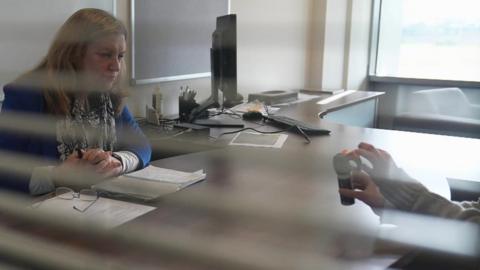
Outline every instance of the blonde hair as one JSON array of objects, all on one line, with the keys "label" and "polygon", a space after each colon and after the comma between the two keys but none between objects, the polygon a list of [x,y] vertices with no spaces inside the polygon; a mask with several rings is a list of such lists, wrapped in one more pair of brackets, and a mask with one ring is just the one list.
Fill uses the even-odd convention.
[{"label": "blonde hair", "polygon": [[[17,81],[22,81],[27,80],[41,83],[47,111],[53,114],[60,115],[69,115],[73,92],[79,90],[82,73],[82,65],[88,46],[98,40],[109,35],[124,35],[127,40],[127,30],[123,23],[107,12],[102,10],[89,8],[80,10],[73,14],[63,25],[58,31],[50,48],[46,56],[35,69],[20,77]],[[123,62],[120,75],[115,84],[111,95],[117,114],[121,111],[122,103],[125,93],[121,90],[119,85],[125,68]]]}]

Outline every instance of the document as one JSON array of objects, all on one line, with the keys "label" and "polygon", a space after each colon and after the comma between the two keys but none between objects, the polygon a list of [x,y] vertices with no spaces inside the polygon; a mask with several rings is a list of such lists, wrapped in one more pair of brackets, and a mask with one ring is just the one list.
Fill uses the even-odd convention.
[{"label": "document", "polygon": [[[154,207],[131,203],[101,197],[93,203],[90,201],[83,201],[76,198],[72,200],[66,200],[58,197],[54,197],[35,204],[33,207],[39,211],[46,211],[63,215],[67,218],[76,219],[80,221],[85,220],[91,222],[107,229],[110,229],[116,227],[141,216],[155,209]],[[74,209],[74,206],[80,209],[85,209],[89,204],[93,204],[84,212],[81,212]]]},{"label": "document", "polygon": [[281,149],[289,136],[285,134],[264,134],[253,132],[241,132],[236,135],[230,143],[230,145],[242,146],[257,147],[270,148],[274,148]]},{"label": "document", "polygon": [[145,180],[170,183],[175,184],[186,184],[190,182],[194,181],[198,179],[204,179],[206,174],[202,171],[191,173],[161,168],[150,165],[144,169],[136,172],[131,173],[126,175],[127,177],[136,178]]},{"label": "document", "polygon": [[206,175],[203,170],[192,173],[185,172],[161,168],[153,166],[149,166],[142,170],[112,179],[103,182],[92,187],[94,189],[105,196],[118,198],[121,197],[131,199],[138,199],[144,201],[149,201],[154,200],[162,196],[176,192],[182,189],[205,179]]}]

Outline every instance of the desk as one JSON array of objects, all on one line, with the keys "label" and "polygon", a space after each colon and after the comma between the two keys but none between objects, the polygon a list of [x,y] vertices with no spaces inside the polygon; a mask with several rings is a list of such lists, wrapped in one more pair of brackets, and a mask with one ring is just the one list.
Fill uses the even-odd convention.
[{"label": "desk", "polygon": [[[191,171],[206,169],[208,175],[206,181],[169,196],[157,205],[158,209],[124,226],[149,226],[152,234],[159,233],[165,228],[183,232],[183,240],[202,238],[203,245],[219,249],[224,248],[226,254],[256,251],[258,245],[281,246],[298,255],[302,254],[302,250],[318,237],[323,239],[331,233],[327,230],[315,233],[307,229],[295,235],[285,233],[288,229],[273,220],[268,223],[243,218],[239,216],[219,215],[215,214],[215,202],[221,203],[225,198],[240,198],[251,210],[242,213],[246,215],[255,211],[272,207],[294,214],[309,211],[317,213],[320,220],[343,218],[360,226],[375,228],[379,222],[378,218],[367,206],[360,202],[350,207],[340,205],[337,190],[336,176],[331,164],[333,155],[346,148],[355,148],[359,142],[364,141],[372,143],[389,151],[400,165],[434,191],[449,199],[448,185],[445,177],[468,179],[480,179],[480,173],[476,153],[480,153],[480,140],[411,133],[346,126],[320,119],[318,115],[318,104],[314,100],[282,108],[279,114],[286,115],[332,131],[331,136],[313,137],[312,144],[306,144],[304,138],[295,134],[289,134],[289,138],[282,149],[264,150],[239,147],[225,147],[231,137],[223,136],[217,142],[218,148],[155,161],[154,165],[167,168]],[[178,196],[187,197],[201,193],[207,190],[214,191],[209,211],[201,211],[194,205],[177,205],[173,203]],[[158,258],[160,254],[153,254],[146,259],[147,255],[126,249],[122,254],[113,251],[114,255],[136,253],[134,260],[138,262],[149,262],[158,267],[163,266],[167,269],[178,269],[169,267],[169,263]],[[380,269],[391,261],[387,260],[373,261],[369,260],[349,261],[350,266],[356,269]],[[362,246],[357,248],[369,252],[373,249],[374,243],[363,241]],[[288,265],[293,262],[277,254],[275,263]],[[212,129],[210,136],[216,136],[227,130],[223,129]],[[220,239],[229,238],[231,245],[219,245]],[[107,243],[99,243],[88,249],[102,249]],[[263,130],[275,130],[274,126],[260,126]],[[190,265],[180,269],[198,269]],[[246,123],[247,126],[259,126],[256,123]],[[328,248],[328,240],[322,248]],[[268,234],[274,234],[278,238],[273,238]]]},{"label": "desk", "polygon": [[[380,97],[385,93],[379,92],[358,91],[324,105],[316,104],[320,101],[332,96],[313,91],[303,90],[300,93],[310,99],[299,103],[293,103],[287,106],[281,106],[280,114],[287,114],[293,118],[304,121],[312,121],[320,118],[332,122],[352,126],[372,128],[376,126],[377,112],[377,107]],[[217,143],[213,144],[200,136],[181,136],[173,138],[171,136],[178,133],[179,129],[168,132],[163,131],[158,127],[145,123],[143,120],[140,124],[142,129],[152,144],[162,151],[154,151],[152,158],[154,160],[203,151],[217,149],[226,145]],[[220,133],[225,131],[225,129],[212,129],[210,135],[215,137]],[[246,126],[253,127],[259,126],[251,123],[246,123]]]},{"label": "desk", "polygon": [[[345,96],[344,96],[329,103],[324,105],[320,104],[314,108],[314,112],[317,113],[320,118],[328,120],[332,122],[338,123],[350,126],[364,127],[373,128],[377,126],[377,115],[379,98],[385,94],[382,92],[357,91]],[[304,93],[313,93],[310,91],[304,91]],[[318,102],[321,99],[314,99]]]},{"label": "desk", "polygon": [[[259,208],[264,205],[282,205],[295,200],[297,209],[315,209],[319,212],[335,213],[339,215],[350,216],[352,220],[373,224],[378,223],[378,218],[367,206],[360,202],[350,207],[341,206],[338,199],[336,176],[331,165],[331,159],[337,153],[346,148],[355,148],[360,141],[369,142],[390,152],[400,166],[427,186],[431,190],[447,198],[451,197],[445,176],[466,179],[480,179],[480,169],[476,155],[480,149],[480,140],[451,137],[345,126],[323,120],[318,117],[319,105],[313,100],[283,108],[278,114],[290,116],[332,131],[330,136],[314,137],[311,144],[306,144],[303,137],[289,133],[289,138],[281,150],[259,150],[250,148],[232,147],[174,157],[153,162],[155,166],[190,171],[206,168],[208,176],[206,181],[181,192],[185,196],[201,192],[205,189],[218,190],[218,197],[241,195]],[[183,208],[174,211],[169,207],[160,205],[159,209],[133,222],[137,224],[160,224],[180,228],[193,234],[211,233],[218,230],[230,235],[246,235],[241,232],[233,232],[224,228],[231,220],[220,220],[202,215]],[[225,146],[232,136],[223,136],[217,143]],[[228,129],[211,129],[211,136],[217,136]],[[366,264],[365,269],[372,269],[371,260]],[[274,127],[264,126],[263,130],[275,130]],[[259,126],[253,123],[245,123],[249,126]],[[360,266],[356,269],[364,269]]]}]

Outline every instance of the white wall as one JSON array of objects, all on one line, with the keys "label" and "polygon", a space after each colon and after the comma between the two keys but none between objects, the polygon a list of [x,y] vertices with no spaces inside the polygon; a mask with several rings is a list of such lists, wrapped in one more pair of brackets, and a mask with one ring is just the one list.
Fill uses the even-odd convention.
[{"label": "white wall", "polygon": [[242,92],[247,93],[269,90],[303,88],[305,84],[307,37],[309,17],[310,0],[232,0],[232,12],[238,14],[238,72],[239,88]]},{"label": "white wall", "polygon": [[[231,0],[232,13],[238,14],[238,81],[239,91],[246,97],[249,93],[277,89],[297,89],[307,87],[318,89],[333,88],[367,89],[365,82],[367,75],[369,28],[371,0]],[[178,113],[178,97],[180,86],[188,85],[199,91],[199,98],[206,98],[210,92],[210,78],[198,79],[132,87],[125,83],[130,90],[129,106],[135,116],[144,116],[145,106],[151,103],[151,96],[154,89],[160,87],[164,96],[164,106],[166,115]],[[129,26],[130,0],[117,0],[117,16]],[[130,66],[129,56],[126,67]]]},{"label": "white wall", "polygon": [[368,79],[368,72],[370,57],[370,42],[371,34],[372,12],[372,6],[373,2],[370,0],[365,0],[359,1],[352,0],[351,10],[350,29],[349,33],[347,33],[348,38],[348,59],[345,78],[346,82],[345,88],[352,89],[369,90]]},{"label": "white wall", "polygon": [[[231,5],[232,13],[237,13],[238,35],[238,83],[239,91],[246,97],[248,93],[277,89],[296,89],[305,87],[305,76],[307,65],[307,47],[310,6],[312,0],[232,0]],[[145,105],[150,104],[152,91],[155,87],[160,86],[164,95],[164,106],[167,114],[177,112],[177,98],[180,86],[187,85],[197,89],[200,93],[200,97],[207,97],[210,92],[210,78],[164,83],[157,85],[137,86],[131,88],[131,96],[129,102],[129,106],[136,116],[143,116]],[[129,0],[117,0],[117,12],[120,19],[129,24]]]},{"label": "white wall", "polygon": [[347,61],[348,54],[346,53],[347,39],[346,33],[348,25],[347,26],[348,0],[332,0],[327,1],[325,32],[324,40],[325,44],[322,74],[322,88],[329,89],[340,89],[345,88],[344,79],[345,71],[345,61]]},{"label": "white wall", "polygon": [[0,0],[0,6],[0,101],[3,100],[3,86],[13,81],[20,75],[34,68],[43,58],[46,54],[51,43],[57,31],[66,19],[73,13],[81,8],[90,7],[102,8],[109,11],[113,11],[113,1],[109,0],[89,0],[75,1],[53,0],[24,0],[20,1],[16,0]]},{"label": "white wall", "polygon": [[310,67],[307,78],[307,86],[310,88],[321,89],[351,89],[368,90],[367,80],[368,70],[371,17],[372,0],[315,0],[312,17],[311,26],[311,41],[310,54],[312,58],[310,61]]}]

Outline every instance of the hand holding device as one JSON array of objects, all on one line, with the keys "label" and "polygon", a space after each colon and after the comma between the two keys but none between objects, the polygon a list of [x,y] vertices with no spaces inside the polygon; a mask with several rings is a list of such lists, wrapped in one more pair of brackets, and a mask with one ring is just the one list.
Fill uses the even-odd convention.
[{"label": "hand holding device", "polygon": [[350,155],[354,156],[363,157],[371,163],[371,167],[367,166],[363,166],[362,169],[366,172],[372,177],[374,181],[397,180],[402,175],[401,171],[398,167],[389,153],[381,149],[379,149],[370,144],[366,143],[360,143],[357,149],[353,151]]},{"label": "hand holding device", "polygon": [[[334,167],[337,174],[339,186],[340,189],[344,189],[353,190],[352,175],[354,171],[361,171],[361,161],[359,157],[355,157],[341,153],[339,153],[334,157],[333,162]],[[353,197],[349,197],[341,195],[341,203],[344,205],[352,205],[355,203],[355,199]]]},{"label": "hand holding device", "polygon": [[385,204],[385,200],[378,187],[372,179],[367,173],[363,172],[354,172],[351,177],[352,181],[353,189],[346,189],[340,188],[339,192],[342,198],[353,198],[358,199],[362,201],[368,205],[373,208],[383,208]]}]

